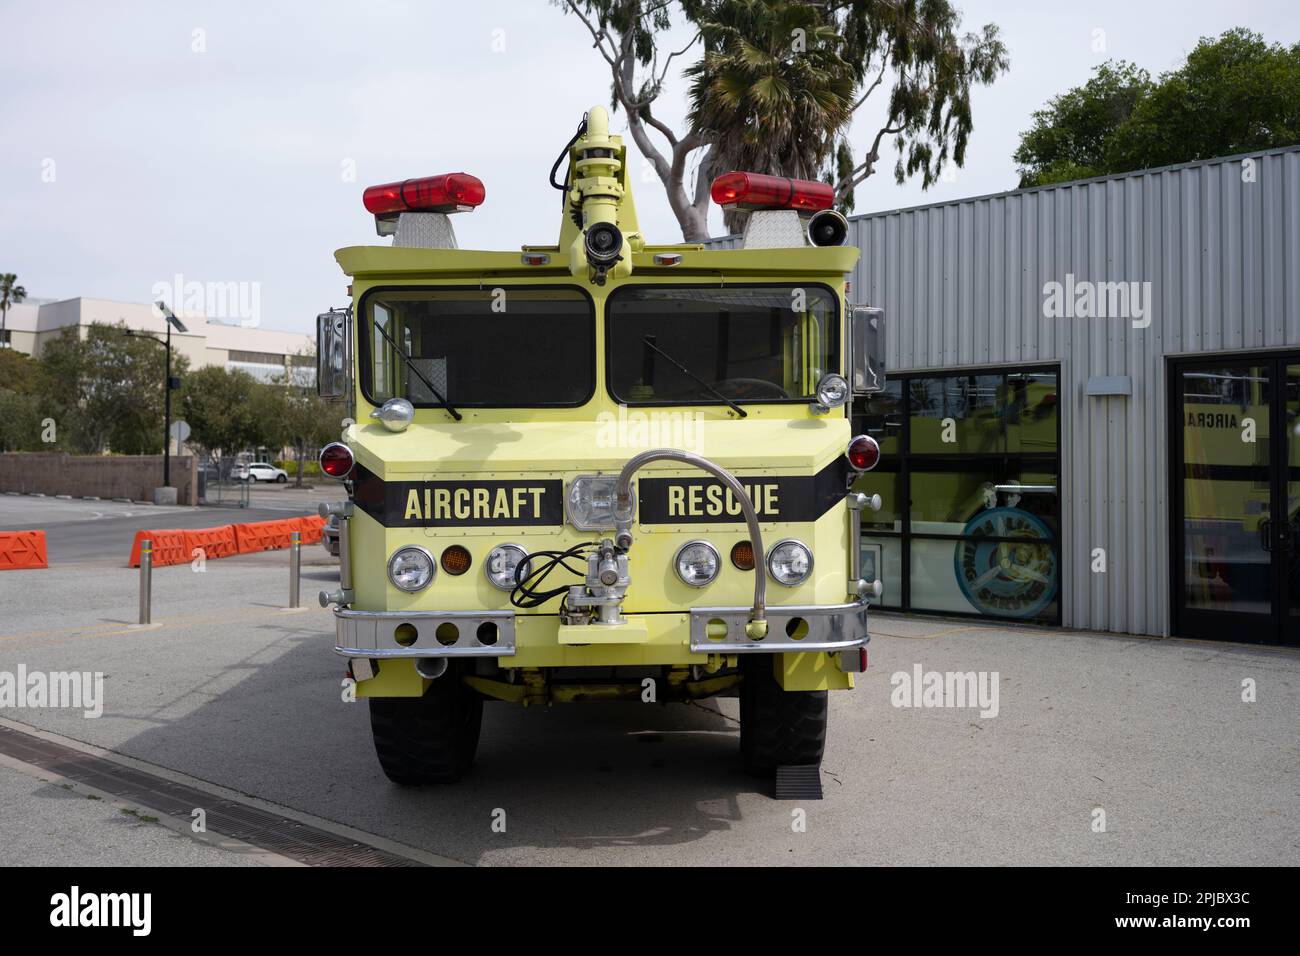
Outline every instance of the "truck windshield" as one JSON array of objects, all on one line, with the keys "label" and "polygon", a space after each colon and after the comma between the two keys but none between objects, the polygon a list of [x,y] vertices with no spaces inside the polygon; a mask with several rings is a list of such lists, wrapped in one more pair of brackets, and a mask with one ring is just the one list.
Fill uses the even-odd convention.
[{"label": "truck windshield", "polygon": [[683,404],[720,404],[724,398],[739,402],[809,401],[822,374],[840,369],[836,298],[829,288],[817,286],[729,286],[724,287],[628,286],[611,293],[606,309],[609,390],[617,401],[630,405]]},{"label": "truck windshield", "polygon": [[[468,289],[377,290],[366,295],[361,311],[360,364],[363,394],[376,406],[392,397],[404,397],[420,408],[440,405],[421,375],[456,407],[582,406],[594,394],[595,322],[591,299],[575,288],[525,288],[505,286]],[[409,355],[420,374],[416,376],[389,343],[389,338]]]}]

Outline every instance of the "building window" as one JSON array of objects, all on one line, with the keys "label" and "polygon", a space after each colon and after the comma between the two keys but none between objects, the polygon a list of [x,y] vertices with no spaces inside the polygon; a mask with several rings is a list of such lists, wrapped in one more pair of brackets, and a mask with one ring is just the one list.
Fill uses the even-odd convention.
[{"label": "building window", "polygon": [[1053,623],[1060,622],[1059,428],[1057,368],[1050,367],[890,377],[885,391],[855,406],[855,433],[869,433],[882,445],[882,464],[855,483],[855,490],[882,495],[882,511],[863,513],[864,561],[875,566],[885,589],[880,606],[897,610],[982,616]]},{"label": "building window", "polygon": [[228,354],[229,361],[250,364],[272,365],[285,366],[285,356],[281,354],[231,349]]}]

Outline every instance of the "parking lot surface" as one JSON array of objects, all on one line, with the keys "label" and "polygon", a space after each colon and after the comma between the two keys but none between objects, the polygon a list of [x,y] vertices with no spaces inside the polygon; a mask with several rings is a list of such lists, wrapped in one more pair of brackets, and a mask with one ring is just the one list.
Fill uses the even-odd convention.
[{"label": "parking lot surface", "polygon": [[[83,557],[43,570],[0,573],[0,671],[102,671],[106,703],[98,719],[67,709],[0,709],[0,718],[119,753],[126,758],[450,861],[474,864],[1048,864],[1300,864],[1300,652],[1229,644],[1140,638],[876,615],[868,670],[854,692],[833,694],[822,802],[781,803],[739,769],[736,700],[689,705],[581,704],[525,709],[494,701],[486,706],[478,763],[459,785],[408,790],[388,783],[373,756],[365,704],[344,702],[342,661],[332,654],[332,617],[315,605],[315,590],[335,584],[338,564],[317,545],[304,547],[303,610],[288,611],[288,555],[274,552],[154,570],[154,628],[135,628],[137,574],[110,557]],[[0,862],[250,862],[249,857],[130,823],[0,761]],[[83,528],[106,522],[93,552],[125,556],[136,517],[78,518],[87,503],[26,500],[0,497],[0,526]],[[978,708],[899,706],[899,677],[921,671],[973,672],[998,681],[997,715],[982,717]],[[175,524],[189,509],[148,509]],[[112,852],[92,851],[99,832]]]}]

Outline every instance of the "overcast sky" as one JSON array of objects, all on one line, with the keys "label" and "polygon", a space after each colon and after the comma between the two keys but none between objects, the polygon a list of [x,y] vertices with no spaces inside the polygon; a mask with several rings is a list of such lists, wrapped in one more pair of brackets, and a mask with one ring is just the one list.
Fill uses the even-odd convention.
[{"label": "overcast sky", "polygon": [[[160,282],[238,283],[257,291],[262,327],[306,332],[324,307],[343,304],[346,281],[332,257],[336,247],[380,242],[360,202],[363,186],[445,171],[471,171],[487,184],[487,204],[455,220],[461,247],[513,249],[524,243],[553,243],[559,232],[556,193],[546,185],[547,172],[588,106],[608,102],[608,73],[580,23],[545,0],[254,2],[4,0],[0,10],[0,272],[16,272],[32,298],[98,297],[147,302]],[[975,130],[964,170],[927,192],[892,182],[892,156],[857,193],[858,213],[998,191],[1017,185],[1012,154],[1032,112],[1053,94],[1087,80],[1091,69],[1108,57],[1131,59],[1155,73],[1176,66],[1199,38],[1240,24],[1289,45],[1300,33],[1295,0],[1098,0],[1085,4],[1052,0],[957,0],[970,29],[992,20],[1000,25],[1011,54],[1011,73],[974,96]],[[681,237],[656,178],[643,178],[639,153],[636,202],[650,241],[677,242]],[[660,114],[675,123],[684,111],[684,82],[671,81]],[[865,115],[855,128],[860,148],[873,117]],[[722,232],[716,208],[710,225]]]}]

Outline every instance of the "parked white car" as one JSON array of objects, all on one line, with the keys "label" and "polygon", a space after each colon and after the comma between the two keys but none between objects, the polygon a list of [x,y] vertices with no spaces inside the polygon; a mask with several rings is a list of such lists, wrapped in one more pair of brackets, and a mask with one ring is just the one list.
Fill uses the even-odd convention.
[{"label": "parked white car", "polygon": [[252,463],[236,465],[232,475],[239,480],[247,480],[255,483],[259,481],[281,483],[287,482],[288,476],[285,470],[264,462],[256,462]]}]

